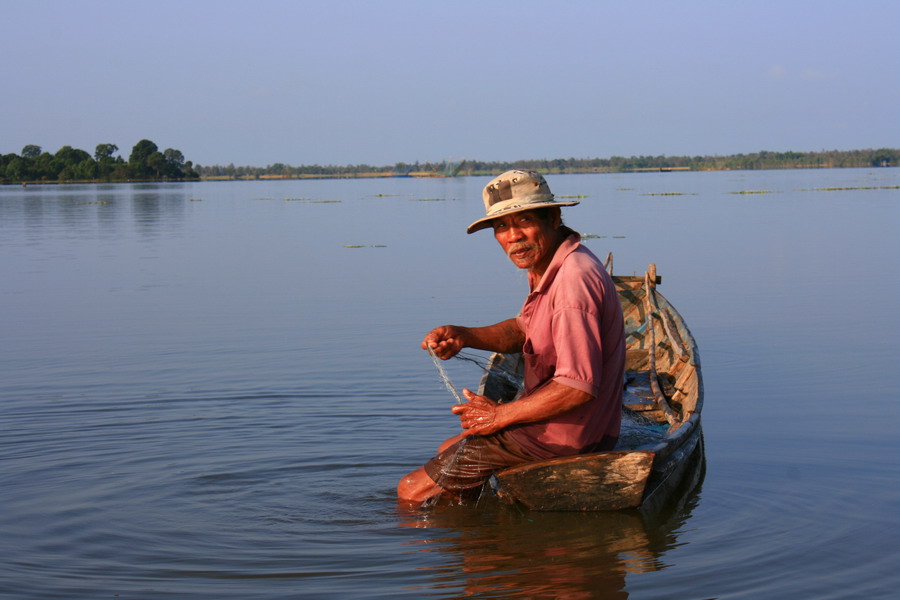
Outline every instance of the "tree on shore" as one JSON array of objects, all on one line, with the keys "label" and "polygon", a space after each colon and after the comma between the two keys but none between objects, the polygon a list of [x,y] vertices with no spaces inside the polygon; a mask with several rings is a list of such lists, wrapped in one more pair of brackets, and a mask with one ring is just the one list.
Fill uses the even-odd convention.
[{"label": "tree on shore", "polygon": [[160,153],[155,142],[145,139],[134,145],[128,163],[115,154],[120,150],[116,144],[102,143],[97,145],[93,156],[83,150],[64,145],[54,154],[44,152],[40,145],[30,144],[23,147],[20,155],[12,154],[0,155],[0,183],[14,183],[34,181],[125,181],[133,179],[149,180],[192,179],[200,178],[190,161],[185,161],[183,154],[180,150],[169,148]]},{"label": "tree on shore", "polygon": [[158,150],[158,146],[153,142],[146,139],[142,139],[134,146],[128,159],[128,163],[131,176],[136,179],[148,179],[154,176],[159,177],[158,165],[162,162],[162,157]]},{"label": "tree on shore", "polygon": [[94,156],[97,166],[98,178],[108,180],[120,180],[127,179],[128,175],[127,169],[124,160],[119,156],[114,156],[119,150],[118,146],[111,143],[101,143],[96,146]]},{"label": "tree on shore", "polygon": [[22,158],[27,159],[34,159],[41,155],[42,151],[41,146],[35,145],[27,145],[22,148],[21,154]]},{"label": "tree on shore", "polygon": [[877,167],[896,166],[900,163],[900,151],[886,148],[883,148],[876,151],[871,158],[871,166]]}]

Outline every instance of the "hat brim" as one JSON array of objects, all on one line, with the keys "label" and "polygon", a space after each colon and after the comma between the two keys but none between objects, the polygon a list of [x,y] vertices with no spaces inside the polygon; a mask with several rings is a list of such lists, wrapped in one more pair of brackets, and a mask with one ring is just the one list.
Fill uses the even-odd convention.
[{"label": "hat brim", "polygon": [[491,222],[497,218],[506,215],[526,211],[556,206],[558,207],[579,205],[580,201],[565,201],[561,202],[553,201],[548,202],[532,203],[521,205],[498,211],[497,213],[482,218],[472,223],[467,229],[467,234],[471,234],[477,231],[491,227]]}]

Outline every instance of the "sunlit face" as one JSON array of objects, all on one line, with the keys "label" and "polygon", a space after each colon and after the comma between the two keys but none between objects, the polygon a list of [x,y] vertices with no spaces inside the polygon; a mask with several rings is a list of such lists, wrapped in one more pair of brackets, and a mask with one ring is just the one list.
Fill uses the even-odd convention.
[{"label": "sunlit face", "polygon": [[509,258],[517,267],[541,274],[549,264],[558,245],[559,212],[551,212],[549,220],[541,219],[534,211],[530,210],[494,218],[492,222],[495,237]]}]

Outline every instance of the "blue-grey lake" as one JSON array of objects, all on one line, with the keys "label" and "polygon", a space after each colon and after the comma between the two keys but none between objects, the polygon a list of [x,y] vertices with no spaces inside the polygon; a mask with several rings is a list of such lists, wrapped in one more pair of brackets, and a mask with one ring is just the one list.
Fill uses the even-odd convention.
[{"label": "blue-grey lake", "polygon": [[[466,236],[465,226],[483,214],[480,190],[489,178],[252,181],[151,184],[0,186],[0,598],[126,599],[399,598],[817,598],[893,598],[900,587],[900,318],[900,168],[547,176],[554,193],[582,197],[563,216],[599,257],[613,251],[617,274],[639,274],[656,262],[664,294],[687,320],[704,360],[706,473],[699,486],[660,513],[539,513],[488,502],[405,513],[395,504],[395,483],[458,429],[450,395],[420,343],[427,330],[444,323],[486,325],[516,314],[527,292],[527,280],[505,257],[488,231]],[[481,374],[471,362],[447,361],[455,384],[474,388]]]}]

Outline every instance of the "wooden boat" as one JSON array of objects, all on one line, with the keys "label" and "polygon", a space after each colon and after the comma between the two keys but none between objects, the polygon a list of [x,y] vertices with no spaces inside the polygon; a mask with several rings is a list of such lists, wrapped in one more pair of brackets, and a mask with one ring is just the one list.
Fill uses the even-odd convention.
[{"label": "wooden boat", "polygon": [[[626,365],[622,428],[619,441],[614,450],[559,458],[522,465],[499,472],[491,482],[498,498],[511,503],[519,503],[535,510],[589,511],[660,507],[704,458],[700,419],[703,397],[699,355],[695,341],[679,313],[655,288],[661,281],[653,264],[644,277],[613,276],[622,306],[626,332]],[[489,370],[482,380],[479,393],[503,401],[513,400],[519,389],[517,378],[522,372],[522,356],[496,354],[491,357]],[[612,260],[610,256],[606,266],[611,273]]]}]

